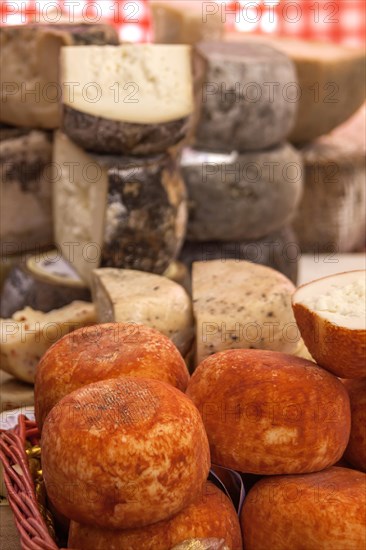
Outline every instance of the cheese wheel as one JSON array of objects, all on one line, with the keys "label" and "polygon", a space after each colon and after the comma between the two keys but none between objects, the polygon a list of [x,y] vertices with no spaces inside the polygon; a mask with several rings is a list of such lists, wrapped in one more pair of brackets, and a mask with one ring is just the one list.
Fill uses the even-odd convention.
[{"label": "cheese wheel", "polygon": [[301,198],[303,186],[302,177],[302,162],[299,153],[290,145],[285,144],[263,152],[217,154],[191,149],[184,150],[181,162],[182,175],[186,184],[189,200],[189,217],[187,231],[187,239],[197,241],[233,241],[259,239],[283,227],[290,222],[294,215]]},{"label": "cheese wheel", "polygon": [[193,307],[196,324],[196,366],[205,358],[219,351],[237,348],[253,348],[295,353],[297,349],[300,336],[291,307],[291,297],[295,289],[294,285],[285,276],[270,268],[245,261],[231,260],[213,260],[194,263],[192,273],[192,289]]},{"label": "cheese wheel", "polygon": [[35,411],[38,428],[42,429],[45,418],[54,405],[71,392],[90,383],[125,376],[160,380],[185,391],[189,379],[189,375],[184,360],[170,340],[159,332],[146,326],[126,323],[110,323],[78,329],[58,340],[42,357],[37,367],[35,386]]},{"label": "cheese wheel", "polygon": [[253,34],[228,32],[225,37],[232,45],[238,42],[250,43],[253,47],[265,44],[277,49],[290,58],[296,69],[296,76],[297,86],[289,86],[289,92],[293,90],[296,100],[297,110],[296,121],[289,138],[291,142],[301,144],[308,142],[318,137],[326,134],[350,118],[365,101],[365,53],[364,48],[350,47],[329,42],[319,42],[292,38],[271,36],[263,34],[259,36]]},{"label": "cheese wheel", "polygon": [[[366,175],[365,155],[366,151],[365,142],[361,137],[365,135],[365,129],[355,120],[352,127],[345,126],[343,129],[318,139],[300,150],[304,166],[304,193],[294,223],[299,239],[302,252],[327,252],[342,253],[362,249],[365,242],[366,218],[366,189],[365,185]],[[360,115],[364,118],[365,112]]]},{"label": "cheese wheel", "polygon": [[[229,550],[239,550],[242,545],[239,521],[234,507],[229,498],[212,483],[207,482],[197,500],[170,519],[140,528],[124,530],[104,530],[93,527],[72,522],[71,525],[68,543],[70,547],[82,550],[90,550],[91,546],[95,550],[103,550],[107,547],[111,550],[116,550],[120,548],[146,550],[163,550],[170,549],[187,539],[196,538],[215,538],[221,540]],[[201,546],[201,550],[205,548]]]},{"label": "cheese wheel", "polygon": [[118,44],[118,35],[114,27],[104,24],[87,24],[83,23],[67,24],[32,24],[13,26],[1,26],[0,31],[0,60],[2,68],[0,79],[0,85],[2,92],[2,105],[0,121],[19,126],[54,129],[60,125],[60,115],[59,104],[61,96],[61,88],[59,84],[59,60],[60,50],[62,46],[89,44]]},{"label": "cheese wheel", "polygon": [[1,296],[0,317],[8,317],[27,306],[39,311],[47,312],[61,307],[70,303],[75,300],[90,301],[90,291],[71,267],[56,250],[30,256],[26,261],[14,267],[9,274],[4,284]]},{"label": "cheese wheel", "polygon": [[180,351],[183,356],[188,352],[191,346],[194,333],[194,324],[191,300],[187,293],[182,286],[164,277],[153,274],[130,270],[103,268],[94,271],[92,278],[92,293],[94,302],[96,306],[99,322],[123,322],[146,325],[155,329],[169,337]]},{"label": "cheese wheel", "polygon": [[99,267],[120,267],[150,271],[162,274],[178,254],[184,237],[186,226],[186,190],[174,161],[167,155],[143,158],[128,158],[105,155],[96,156],[85,152],[69,140],[65,135],[58,133],[55,139],[54,159],[59,171],[54,186],[54,211],[55,239],[65,259],[71,263],[85,282],[90,283],[92,269]]},{"label": "cheese wheel", "polygon": [[352,465],[355,469],[366,472],[366,378],[361,379],[347,380],[344,383],[349,394],[351,406],[351,432],[349,442],[344,457],[348,463]]},{"label": "cheese wheel", "polygon": [[318,471],[333,465],[340,459],[347,445],[350,432],[350,407],[348,395],[341,381],[312,362],[297,357],[270,351],[241,349],[222,352],[205,359],[194,372],[187,389],[187,394],[200,411],[208,435],[213,463],[242,472],[262,475],[304,473]]},{"label": "cheese wheel", "polygon": [[75,301],[62,308],[45,313],[39,311],[35,311],[28,307],[15,313],[10,319],[0,319],[0,339],[1,369],[22,382],[33,383],[38,362],[50,346],[64,335],[77,328],[97,323],[94,305],[81,301]]},{"label": "cheese wheel", "polygon": [[48,496],[58,510],[72,520],[102,528],[123,529],[140,527],[169,518],[196,500],[201,492],[209,471],[210,459],[207,438],[199,413],[190,400],[176,388],[159,381],[126,377],[92,384],[79,389],[62,399],[51,411],[47,417],[42,432],[42,468]]},{"label": "cheese wheel", "polygon": [[[64,84],[63,91],[63,116],[62,127],[64,132],[82,148],[99,153],[131,155],[148,155],[162,153],[183,139],[187,133],[189,118],[193,110],[193,93],[190,48],[185,45],[126,44],[118,46],[96,46],[63,48],[61,55],[61,80]],[[79,83],[70,94],[69,82]]]},{"label": "cheese wheel", "polygon": [[297,82],[295,68],[291,60],[281,52],[270,46],[263,44],[216,42],[201,42],[195,46],[195,55],[198,120],[196,130],[196,144],[199,148],[226,151],[254,151],[275,146],[284,141],[292,129],[295,122],[297,108],[295,95]]},{"label": "cheese wheel", "polygon": [[52,138],[50,133],[38,130],[25,130],[21,132],[0,132],[0,187],[1,197],[0,214],[1,220],[0,236],[2,243],[2,255],[13,253],[14,248],[18,253],[51,245],[53,240],[52,215],[52,183],[50,170],[52,158]]},{"label": "cheese wheel", "polygon": [[224,34],[224,23],[221,19],[220,9],[214,10],[209,6],[205,9],[206,6],[199,3],[195,3],[190,0],[181,0],[172,2],[157,0],[151,0],[150,4],[152,19],[153,34],[155,43],[178,44],[194,44],[203,40],[221,40]]},{"label": "cheese wheel", "polygon": [[179,259],[191,269],[193,262],[207,262],[213,260],[220,260],[224,262],[230,259],[238,261],[245,260],[249,261],[270,267],[282,273],[293,282],[297,283],[298,268],[300,257],[301,256],[299,247],[297,237],[290,226],[286,227],[267,236],[257,240],[239,241],[210,241],[206,242],[186,241],[180,253]]},{"label": "cheese wheel", "polygon": [[366,475],[360,472],[344,468],[334,467],[324,471],[308,475],[280,476],[265,478],[259,481],[246,497],[241,515],[241,523],[246,550],[287,550],[291,548],[311,550],[353,550],[363,548],[366,538],[365,518],[366,514]]}]

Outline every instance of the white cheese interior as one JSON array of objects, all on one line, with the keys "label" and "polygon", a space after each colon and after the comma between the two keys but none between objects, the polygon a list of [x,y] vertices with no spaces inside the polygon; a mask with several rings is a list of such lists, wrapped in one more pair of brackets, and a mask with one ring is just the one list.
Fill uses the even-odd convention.
[{"label": "white cheese interior", "polygon": [[[141,44],[137,45],[105,46],[71,46],[62,48],[61,57],[61,80],[63,87],[63,103],[82,112],[114,120],[142,124],[162,123],[188,116],[193,110],[192,74],[191,69],[190,47],[186,45],[164,45]],[[75,83],[72,94],[69,83]]]},{"label": "white cheese interior", "polygon": [[107,172],[80,148],[75,145],[65,136],[58,131],[55,136],[54,155],[55,168],[54,199],[54,216],[55,240],[65,259],[70,262],[84,281],[89,282],[92,270],[99,266],[103,242],[108,183]]},{"label": "white cheese interior", "polygon": [[322,317],[336,324],[352,329],[366,329],[366,271],[357,271],[355,272],[343,273],[315,281],[299,289],[295,296],[295,303],[301,303],[317,313]]},{"label": "white cheese interior", "polygon": [[189,349],[193,334],[193,317],[190,298],[181,285],[159,275],[132,270],[108,268],[94,270],[92,278],[92,293],[97,312],[99,322],[127,322],[147,325],[161,332],[170,338],[184,355]]}]

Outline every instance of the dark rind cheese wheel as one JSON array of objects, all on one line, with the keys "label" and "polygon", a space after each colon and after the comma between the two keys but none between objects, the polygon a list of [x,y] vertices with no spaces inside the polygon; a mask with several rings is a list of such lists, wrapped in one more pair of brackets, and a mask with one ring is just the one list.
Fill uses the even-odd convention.
[{"label": "dark rind cheese wheel", "polygon": [[301,155],[288,143],[269,150],[243,153],[217,154],[201,150],[186,148],[183,152],[181,163],[181,170],[187,188],[189,215],[187,233],[187,239],[193,241],[234,241],[260,239],[280,229],[289,223],[295,214],[302,192],[303,185]]},{"label": "dark rind cheese wheel", "polygon": [[133,155],[149,155],[162,153],[185,138],[189,124],[189,116],[178,120],[157,124],[141,124],[117,121],[81,112],[68,106],[63,106],[63,112],[62,129],[74,142],[85,149],[98,153]]},{"label": "dark rind cheese wheel", "polygon": [[0,316],[5,318],[10,317],[17,311],[21,310],[28,306],[35,310],[45,312],[60,308],[76,300],[91,301],[90,291],[71,267],[56,251],[32,256],[12,269],[5,281],[1,296]]},{"label": "dark rind cheese wheel", "polygon": [[[54,203],[55,239],[64,256],[86,282],[90,282],[91,271],[98,267],[115,267],[152,272],[162,274],[179,253],[186,230],[186,194],[185,187],[176,164],[168,154],[149,157],[124,157],[109,155],[93,155],[82,150],[63,134],[57,133],[55,139],[55,161],[60,167],[60,176],[54,187]],[[74,175],[70,176],[70,162],[75,164]],[[79,243],[70,251],[70,242]]]}]

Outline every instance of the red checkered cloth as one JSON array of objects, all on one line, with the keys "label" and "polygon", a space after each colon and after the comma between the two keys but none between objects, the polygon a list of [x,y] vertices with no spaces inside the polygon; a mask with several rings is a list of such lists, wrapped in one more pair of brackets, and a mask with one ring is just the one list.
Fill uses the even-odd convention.
[{"label": "red checkered cloth", "polygon": [[[266,33],[340,43],[355,46],[364,44],[366,36],[366,0],[236,0],[216,0],[229,28],[245,32]],[[48,22],[57,22],[57,17],[62,17],[64,21],[70,20],[72,16],[89,22],[108,21],[119,28],[121,39],[132,41],[148,41],[151,37],[150,13],[148,0],[0,0],[0,24],[16,24],[25,23],[39,19]],[[196,3],[201,0],[190,0]]]}]

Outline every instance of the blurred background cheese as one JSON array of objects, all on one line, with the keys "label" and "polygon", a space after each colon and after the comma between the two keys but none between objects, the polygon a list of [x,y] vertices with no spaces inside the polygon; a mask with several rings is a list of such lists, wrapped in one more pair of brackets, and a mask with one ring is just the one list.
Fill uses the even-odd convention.
[{"label": "blurred background cheese", "polygon": [[[55,239],[66,260],[70,262],[82,278],[89,284],[91,271],[98,266],[121,267],[163,273],[178,254],[184,238],[186,223],[186,194],[184,185],[174,161],[167,155],[138,158],[88,154],[61,133],[57,133],[55,139],[54,161],[59,169],[59,176],[54,185],[54,209]],[[76,244],[71,251],[72,242]],[[74,163],[71,172],[70,163]]]},{"label": "blurred background cheese", "polygon": [[297,82],[295,68],[288,56],[266,44],[243,42],[200,42],[195,49],[195,54],[198,120],[196,130],[195,143],[197,147],[218,150],[234,150],[243,151],[263,149],[277,145],[287,137],[295,122],[298,101],[294,100],[294,86]]},{"label": "blurred background cheese", "polygon": [[292,282],[296,284],[298,275],[298,267],[301,257],[300,249],[296,235],[290,226],[287,226],[260,239],[254,239],[243,241],[209,241],[203,242],[187,240],[184,245],[180,254],[179,258],[190,270],[193,262],[208,262],[212,260],[220,260],[223,262],[230,259],[236,261],[245,260],[249,261],[270,267],[286,275]]},{"label": "blurred background cheese", "polygon": [[7,254],[13,250],[18,251],[20,248],[23,252],[32,249],[51,245],[53,240],[52,213],[52,172],[51,168],[52,156],[52,134],[41,130],[15,129],[0,127],[0,187],[1,201],[0,211],[1,223],[0,236],[2,244],[2,250]]},{"label": "blurred background cheese", "polygon": [[207,2],[207,16],[203,11],[202,6],[199,2],[179,0],[169,1],[155,0],[151,0],[150,5],[152,17],[152,28],[155,42],[171,44],[180,43],[192,44],[204,40],[221,40],[224,34],[224,25],[219,10],[212,9]]},{"label": "blurred background cheese", "polygon": [[118,33],[108,24],[76,24],[42,25],[32,24],[16,26],[1,26],[0,31],[0,62],[2,67],[0,81],[2,107],[0,117],[0,121],[17,126],[45,128],[53,129],[60,125],[60,115],[59,104],[61,96],[61,88],[59,84],[59,57],[61,46],[88,44],[118,44]]},{"label": "blurred background cheese", "polygon": [[187,239],[194,241],[208,241],[212,240],[227,241],[258,239],[280,229],[289,223],[294,216],[302,194],[302,162],[299,154],[291,145],[285,144],[265,151],[256,151],[216,155],[194,149],[185,149],[182,156],[181,168],[189,199],[189,216],[187,232]]},{"label": "blurred background cheese", "polygon": [[366,145],[365,110],[363,109],[349,121],[326,136],[321,137],[302,147],[300,151],[304,165],[304,193],[294,222],[294,226],[298,234],[302,252],[333,252],[342,253],[362,249],[365,242],[366,218]]},{"label": "blurred background cheese", "polygon": [[292,38],[285,38],[272,36],[235,33],[228,33],[224,39],[230,42],[241,43],[251,43],[254,47],[263,43],[269,45],[282,52],[291,59],[295,66],[298,85],[297,115],[295,125],[288,139],[295,143],[302,143],[307,142],[329,132],[344,122],[355,113],[365,100],[365,64],[366,56],[364,48],[352,48],[330,43],[314,42]]},{"label": "blurred background cheese", "polygon": [[57,250],[50,251],[31,256],[19,265],[13,267],[5,281],[1,295],[0,312],[1,317],[10,317],[14,313],[28,306],[36,310],[45,312],[59,308],[76,300],[90,301],[90,291],[70,265],[61,256]]}]

